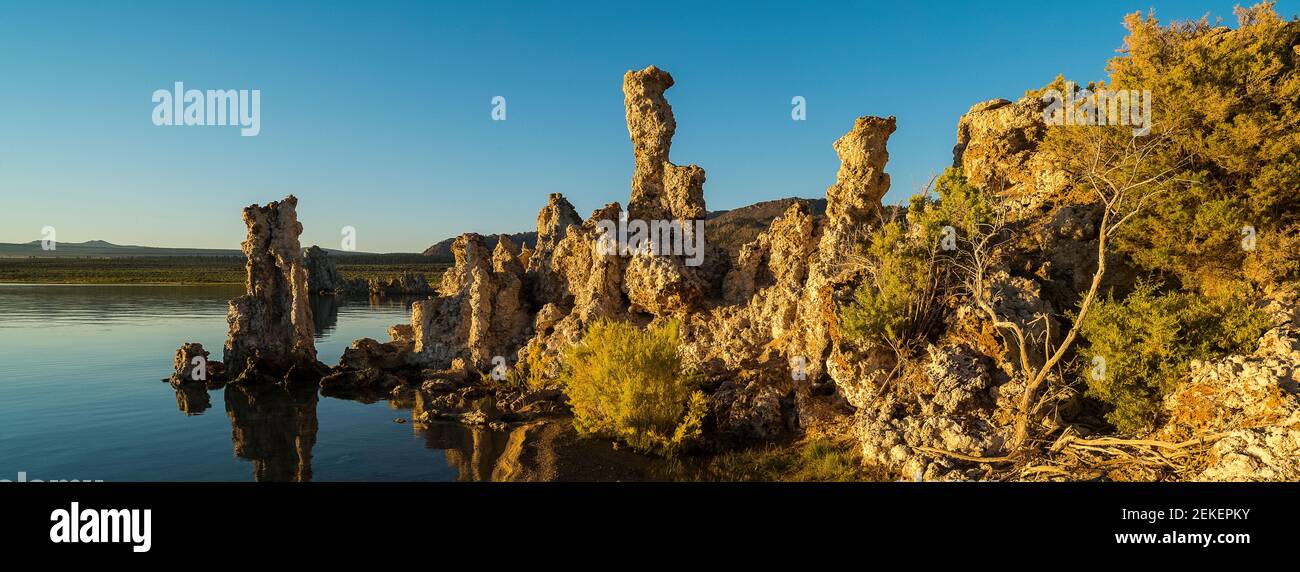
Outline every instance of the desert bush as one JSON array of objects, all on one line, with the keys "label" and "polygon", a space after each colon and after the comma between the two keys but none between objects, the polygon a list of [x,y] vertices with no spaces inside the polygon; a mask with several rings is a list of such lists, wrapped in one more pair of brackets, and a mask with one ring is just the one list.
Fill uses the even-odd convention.
[{"label": "desert bush", "polygon": [[[1300,232],[1300,134],[1300,73],[1297,69],[1300,22],[1280,19],[1269,2],[1237,10],[1238,29],[1230,33],[1205,19],[1161,25],[1153,15],[1131,14],[1124,19],[1128,34],[1122,55],[1108,62],[1109,82],[1089,86],[1094,88],[1151,90],[1153,135],[1167,137],[1170,144],[1143,159],[1143,168],[1153,173],[1171,169],[1171,177],[1182,182],[1154,202],[1116,236],[1116,250],[1141,269],[1178,280],[1183,286],[1209,293],[1242,276],[1242,266],[1256,270],[1246,276],[1262,288],[1300,276],[1300,268],[1278,256]],[[1065,164],[1078,157],[1097,128],[1049,128],[1045,143]],[[1241,230],[1248,226],[1257,229],[1260,248],[1252,250],[1240,247]],[[1114,145],[1127,143],[1127,134]]]},{"label": "desert bush", "polygon": [[993,219],[993,210],[984,194],[968,183],[960,169],[950,168],[933,183],[937,198],[931,198],[928,193],[919,193],[912,198],[905,219],[887,221],[869,235],[861,255],[866,269],[864,280],[854,291],[852,300],[840,308],[840,329],[849,340],[858,343],[882,343],[901,353],[903,346],[922,337],[931,329],[938,317],[937,299],[946,286],[951,275],[950,261],[942,247],[946,227],[951,227],[954,241],[959,237],[968,237]]},{"label": "desert bush", "polygon": [[547,356],[542,348],[538,347],[531,350],[506,373],[506,380],[509,386],[525,390],[533,390],[542,389],[550,385],[552,380],[546,376],[555,358],[551,356]]},{"label": "desert bush", "polygon": [[624,322],[599,321],[589,327],[581,342],[566,349],[563,355],[561,379],[573,408],[575,429],[582,435],[617,439],[639,451],[672,456],[698,437],[707,408],[707,401],[703,393],[695,389],[692,377],[684,368],[678,350],[680,343],[680,324],[674,321],[644,330]]},{"label": "desert bush", "polygon": [[906,238],[901,223],[894,221],[885,224],[873,235],[867,248],[868,272],[865,280],[855,290],[851,302],[840,309],[840,329],[848,339],[858,343],[881,343],[895,347],[910,336],[915,317],[914,307],[922,302],[918,293],[917,283],[930,273],[931,260]]},{"label": "desert bush", "polygon": [[911,198],[907,216],[909,227],[927,241],[939,241],[943,235],[943,227],[952,226],[961,237],[969,237],[979,231],[981,227],[992,223],[995,217],[994,208],[986,193],[968,182],[962,169],[949,166],[932,184],[936,197],[930,197],[929,193],[919,193]]},{"label": "desert bush", "polygon": [[1156,421],[1162,400],[1182,379],[1193,359],[1206,359],[1226,353],[1251,351],[1268,324],[1266,316],[1252,307],[1248,291],[1240,286],[1213,298],[1189,291],[1161,291],[1154,282],[1140,282],[1134,291],[1122,300],[1109,299],[1098,303],[1084,321],[1081,332],[1089,344],[1081,350],[1083,382],[1087,385],[1089,394],[1112,407],[1106,418],[1122,432],[1134,434],[1149,430]]}]

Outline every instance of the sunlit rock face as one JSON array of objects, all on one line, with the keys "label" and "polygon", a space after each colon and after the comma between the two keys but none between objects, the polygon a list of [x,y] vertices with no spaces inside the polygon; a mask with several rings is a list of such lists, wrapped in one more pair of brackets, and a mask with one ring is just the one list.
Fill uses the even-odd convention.
[{"label": "sunlit rock face", "polygon": [[303,228],[296,216],[297,199],[291,195],[285,199],[262,206],[252,205],[243,210],[243,219],[248,228],[247,238],[241,246],[245,255],[247,273],[245,294],[231,301],[228,313],[229,334],[224,357],[232,378],[238,379],[251,367],[267,372],[286,372],[296,365],[314,365],[316,361],[313,333],[314,329],[311,308],[308,298],[308,281],[299,240]]},{"label": "sunlit rock face", "polygon": [[[654,66],[638,71],[630,71],[625,74],[623,82],[627,126],[633,149],[634,170],[627,212],[627,220],[650,224],[653,220],[679,224],[683,243],[707,245],[707,237],[696,240],[697,229],[693,221],[702,220],[708,215],[702,190],[706,179],[705,170],[695,165],[679,166],[670,162],[670,148],[677,123],[664,92],[675,84],[670,74]],[[703,253],[698,265],[687,265],[686,257],[648,253],[630,257],[625,268],[625,280],[622,289],[632,306],[631,311],[660,317],[679,316],[702,308],[709,284],[702,272],[718,263]]]},{"label": "sunlit rock face", "polygon": [[512,355],[524,341],[531,322],[529,305],[524,291],[524,269],[517,249],[507,237],[501,236],[495,251],[489,250],[483,237],[471,232],[457,238],[452,247],[456,264],[443,275],[439,295],[413,304],[411,326],[415,352],[420,363],[433,369],[448,369],[455,361],[479,370],[492,367],[494,357]]},{"label": "sunlit rock face", "polygon": [[570,227],[581,225],[583,221],[573,205],[559,193],[549,194],[547,205],[541,209],[537,217],[537,240],[534,249],[528,253],[525,263],[527,280],[533,300],[540,307],[547,304],[563,304],[566,295],[565,286],[552,263],[553,254],[557,245],[567,234]]},{"label": "sunlit rock face", "polygon": [[1273,315],[1274,326],[1262,336],[1255,353],[1231,355],[1205,362],[1194,362],[1187,380],[1166,398],[1164,404],[1165,424],[1154,433],[1153,438],[1180,441],[1208,434],[1223,435],[1206,453],[1204,469],[1192,478],[1199,481],[1300,481],[1300,369],[1300,303],[1291,302],[1272,302],[1266,309]]},{"label": "sunlit rock face", "polygon": [[676,126],[671,107],[665,98],[664,91],[673,86],[674,81],[670,74],[653,66],[638,71],[627,71],[623,81],[627,127],[633,144],[634,168],[631,198],[628,204],[629,219],[658,219],[667,218],[668,211],[664,207],[665,195],[663,181],[665,164],[668,160],[672,139]]},{"label": "sunlit rock face", "polygon": [[[490,299],[490,292],[514,292],[487,263],[486,249],[469,241],[444,279],[440,297],[415,305],[412,328],[416,332],[417,348],[434,366],[446,366],[458,359],[478,365],[486,347],[505,351],[508,361],[546,368],[542,377],[554,377],[559,352],[580,340],[588,324],[600,319],[630,320],[640,325],[675,318],[684,322],[682,353],[689,366],[727,381],[743,371],[759,372],[730,386],[726,394],[746,402],[741,408],[718,402],[718,411],[725,411],[729,433],[766,438],[791,425],[783,417],[799,384],[806,398],[812,383],[829,384],[826,361],[841,358],[833,342],[836,300],[850,286],[853,276],[842,268],[843,253],[879,218],[880,200],[889,187],[886,142],[896,127],[893,118],[863,117],[833,147],[842,163],[836,184],[827,191],[827,218],[816,218],[805,203],[796,202],[734,260],[725,250],[710,246],[705,235],[702,264],[686,264],[686,257],[642,252],[602,252],[598,244],[610,222],[643,220],[677,223],[686,241],[699,232],[693,222],[708,216],[704,194],[705,170],[695,165],[680,166],[671,162],[670,151],[676,123],[665,92],[675,84],[671,75],[654,66],[625,73],[622,86],[634,168],[627,210],[614,202],[596,210],[583,222],[565,198],[552,194],[538,216],[538,247],[528,255],[524,277],[527,304],[518,306],[526,319],[524,343],[512,347],[499,335],[472,335],[486,322],[489,332],[520,332],[511,304],[497,304],[490,309],[474,300]],[[790,362],[801,359],[800,375],[791,375]]]},{"label": "sunlit rock face", "polygon": [[223,375],[224,368],[220,362],[209,361],[210,353],[199,343],[185,343],[176,351],[173,362],[173,373],[170,378],[170,383],[177,388],[183,385],[195,385],[202,386],[210,383],[215,384]]},{"label": "sunlit rock face", "polygon": [[1039,149],[1048,129],[1044,117],[1045,101],[1036,97],[1026,97],[1014,102],[1004,99],[989,100],[972,106],[959,120],[953,165],[962,169],[971,184],[1004,199],[1010,217],[1014,219],[1031,213],[1048,199],[1055,196],[1067,185],[1069,178],[1056,164],[1057,160]]},{"label": "sunlit rock face", "polygon": [[879,220],[880,201],[889,189],[890,177],[883,171],[888,158],[886,143],[896,128],[895,118],[858,117],[850,131],[833,144],[841,162],[836,181],[827,191],[827,217],[818,232],[817,251],[810,264],[799,307],[799,336],[791,350],[792,355],[804,357],[808,362],[807,378],[812,382],[819,382],[828,362],[846,360],[839,343],[837,303],[847,295],[858,279],[861,269],[845,264],[845,255],[854,252],[865,233]]}]

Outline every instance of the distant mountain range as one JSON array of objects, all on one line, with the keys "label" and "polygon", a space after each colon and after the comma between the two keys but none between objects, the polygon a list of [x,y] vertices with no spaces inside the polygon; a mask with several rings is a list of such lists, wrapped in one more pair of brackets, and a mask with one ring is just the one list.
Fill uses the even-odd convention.
[{"label": "distant mountain range", "polygon": [[[759,233],[767,230],[773,220],[780,215],[795,201],[807,201],[813,215],[819,217],[824,215],[826,208],[826,199],[804,199],[791,197],[767,201],[735,209],[709,212],[706,219],[706,240],[723,248],[734,256],[743,245],[755,239]],[[456,237],[450,237],[431,246],[422,253],[440,262],[451,262],[455,260],[450,249]],[[536,231],[509,234],[516,246],[525,245],[531,248],[536,244]],[[488,235],[487,246],[493,249],[497,244],[496,235]]]},{"label": "distant mountain range", "polygon": [[[454,257],[451,250],[451,246],[457,237],[450,237],[432,245],[423,251],[423,255],[432,258],[436,261],[445,262],[454,262]],[[536,230],[508,235],[517,248],[525,246],[531,249],[535,247],[537,235]],[[487,247],[493,250],[497,245],[499,235],[485,235]]]},{"label": "distant mountain range", "polygon": [[[101,240],[93,240],[79,243],[65,242],[57,242],[54,250],[42,250],[42,242],[38,240],[27,243],[0,243],[0,258],[27,258],[31,257],[46,258],[129,258],[152,257],[243,257],[242,251],[235,249],[217,249],[150,247],[114,244]],[[350,252],[328,249],[323,249],[331,254],[358,255],[367,253]]]},{"label": "distant mountain range", "polygon": [[774,219],[784,213],[791,204],[797,201],[804,201],[808,203],[810,212],[817,218],[824,217],[827,203],[825,199],[803,199],[795,197],[761,202],[731,210],[713,211],[707,215],[705,231],[705,241],[721,247],[734,257],[743,245],[753,241],[761,233],[767,230]]},{"label": "distant mountain range", "polygon": [[[242,257],[242,251],[235,249],[175,248],[120,245],[100,240],[93,240],[79,243],[58,242],[55,250],[44,251],[39,240],[26,243],[0,243],[0,258],[135,258],[158,257]],[[825,215],[826,199],[801,199],[792,197],[758,203],[735,209],[710,212],[707,216],[706,239],[734,255],[741,246],[751,241],[768,228],[772,220],[784,212],[792,202],[800,200],[807,201],[813,214],[817,216]],[[431,246],[423,251],[423,256],[439,262],[453,262],[451,246],[456,237],[450,237]],[[536,231],[509,234],[516,246],[527,245],[530,249],[536,245]],[[323,249],[331,255],[373,255],[368,253]],[[496,235],[488,235],[488,248],[496,247]]]}]

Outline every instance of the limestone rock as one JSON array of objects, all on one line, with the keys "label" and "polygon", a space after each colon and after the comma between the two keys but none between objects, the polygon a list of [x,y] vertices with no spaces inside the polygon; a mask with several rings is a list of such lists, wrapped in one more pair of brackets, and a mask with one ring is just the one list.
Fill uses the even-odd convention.
[{"label": "limestone rock", "polygon": [[582,220],[572,205],[561,194],[553,193],[548,196],[548,204],[539,211],[537,219],[537,239],[535,248],[528,254],[525,264],[527,277],[533,297],[540,304],[563,302],[564,290],[564,283],[553,267],[553,259],[554,251],[559,241],[565,237],[570,227],[582,224]]},{"label": "limestone rock", "polygon": [[628,307],[622,290],[623,273],[626,261],[622,256],[601,253],[596,246],[602,235],[599,225],[601,221],[617,221],[623,211],[618,203],[611,203],[597,210],[579,226],[570,227],[564,238],[557,245],[552,264],[563,285],[564,300],[573,306],[575,317],[582,323],[601,317],[614,317],[623,315]]},{"label": "limestone rock", "polygon": [[968,412],[982,406],[986,407],[991,403],[988,391],[992,385],[992,378],[980,355],[963,346],[949,346],[939,347],[931,345],[927,347],[928,358],[925,364],[925,374],[931,385],[930,393],[931,397],[924,405],[923,411],[928,414],[958,414]]},{"label": "limestone rock", "polygon": [[441,369],[449,368],[455,360],[462,360],[467,366],[482,370],[491,366],[493,358],[512,356],[526,340],[526,330],[530,323],[528,304],[524,296],[523,268],[507,238],[499,242],[496,253],[489,253],[482,235],[469,233],[460,236],[453,245],[456,264],[444,274],[438,296],[413,304],[411,325],[417,359],[426,366]]},{"label": "limestone rock", "polygon": [[339,292],[347,289],[348,285],[339,272],[335,263],[326,252],[314,244],[303,252],[303,263],[307,276],[308,292],[314,294]]},{"label": "limestone rock", "polygon": [[534,330],[540,335],[544,336],[550,333],[556,324],[564,317],[564,312],[560,307],[555,304],[547,303],[536,315],[534,325]]},{"label": "limestone rock", "polygon": [[670,74],[653,66],[638,71],[629,71],[624,75],[623,86],[628,130],[632,141],[635,165],[631,198],[628,204],[629,218],[645,220],[669,218],[663,204],[664,188],[663,184],[664,166],[668,161],[672,138],[676,126],[671,107],[664,96],[664,92],[675,84]]},{"label": "limestone rock", "polygon": [[248,228],[248,235],[242,246],[246,259],[247,280],[245,294],[231,301],[228,313],[229,335],[225,348],[225,361],[232,377],[240,376],[252,365],[268,372],[286,372],[296,365],[315,365],[314,329],[308,293],[307,273],[303,263],[299,237],[303,229],[296,216],[297,199],[291,195],[285,199],[265,206],[251,205],[243,210],[243,219]]},{"label": "limestone rock", "polygon": [[692,270],[683,266],[679,260],[646,252],[635,255],[628,260],[623,287],[630,303],[632,312],[643,312],[658,316],[681,315],[698,308],[702,305],[708,285]]},{"label": "limestone rock", "polygon": [[896,127],[895,118],[861,117],[855,121],[853,129],[834,144],[841,161],[836,183],[827,189],[827,215],[820,234],[798,307],[800,338],[795,340],[790,349],[790,355],[804,356],[808,363],[809,382],[821,382],[828,361],[846,361],[845,349],[839,341],[837,308],[851,293],[853,285],[859,281],[862,269],[845,263],[844,254],[854,250],[864,234],[878,219],[881,207],[879,202],[888,190],[890,179],[883,169],[888,157],[887,142]]},{"label": "limestone rock", "polygon": [[[194,384],[206,384],[220,373],[222,368],[221,362],[209,361],[210,352],[206,351],[200,343],[184,343],[176,352],[173,363],[173,373],[170,378],[170,382],[175,386]],[[194,363],[196,359],[201,360],[199,364]]]},{"label": "limestone rock", "polygon": [[[1011,275],[1004,270],[991,271],[988,280],[992,296],[991,305],[1000,317],[1020,324],[1025,331],[1028,358],[1033,367],[1040,367],[1045,360],[1041,343],[1049,327],[1054,340],[1061,339],[1062,329],[1055,318],[1056,312],[1052,304],[1042,296],[1040,284],[1034,280]],[[1003,352],[998,361],[1004,365],[1004,370],[1010,376],[1019,362],[1019,350],[1010,336],[1003,336],[999,338],[1003,343]],[[982,319],[988,318],[983,314]],[[1039,318],[1046,317],[1046,321]]]},{"label": "limestone rock", "polygon": [[341,369],[323,377],[320,381],[321,391],[326,395],[334,396],[355,397],[359,395],[371,395],[385,392],[405,384],[406,379],[388,371],[376,368],[364,368],[362,369]]},{"label": "limestone rock", "polygon": [[1300,451],[1300,329],[1293,323],[1285,323],[1269,330],[1261,339],[1259,348],[1253,355],[1232,355],[1208,362],[1194,363],[1188,381],[1167,397],[1164,404],[1166,423],[1154,433],[1154,438],[1178,441],[1219,433],[1224,434],[1207,453],[1206,468],[1194,479],[1208,481],[1267,481],[1300,479],[1300,463],[1295,462]]},{"label": "limestone rock", "polygon": [[1068,179],[1061,170],[1054,167],[1053,159],[1038,150],[1048,128],[1043,117],[1044,103],[1040,98],[1026,97],[1014,103],[1003,98],[975,104],[959,121],[956,145],[954,149],[954,166],[962,168],[969,182],[973,185],[1020,203],[1013,213],[1030,210],[1065,187]]},{"label": "limestone rock", "polygon": [[435,288],[430,285],[423,274],[412,272],[403,272],[402,274],[387,281],[374,278],[370,279],[367,286],[368,293],[373,297],[427,295],[435,292]]},{"label": "limestone rock", "polygon": [[1000,425],[993,420],[993,400],[989,393],[992,382],[988,367],[980,355],[963,346],[928,346],[927,358],[920,371],[920,378],[905,381],[920,388],[922,406],[918,411],[892,396],[886,396],[859,409],[856,425],[857,436],[863,448],[864,459],[870,464],[907,475],[924,474],[928,480],[965,479],[951,461],[918,452],[917,447],[928,447],[971,455],[993,455],[998,453],[1004,438]]},{"label": "limestone rock", "polygon": [[[678,166],[669,162],[671,142],[675,129],[675,118],[663,92],[674,84],[668,73],[652,66],[640,71],[630,71],[625,75],[623,87],[628,130],[633,144],[634,168],[631,197],[628,204],[628,221],[654,222],[675,222],[681,245],[704,244],[702,236],[697,243],[695,222],[708,216],[703,194],[705,171],[696,165]],[[654,255],[640,255],[628,262],[629,282],[624,288],[636,311],[662,316],[685,313],[699,307],[708,288],[708,280],[700,275],[701,270],[687,264],[680,252],[663,252],[662,248]],[[707,250],[702,253],[703,262],[709,263],[708,254]]]},{"label": "limestone rock", "polygon": [[883,171],[889,155],[886,146],[889,137],[896,129],[895,117],[884,118],[867,116],[856,119],[853,129],[834,143],[834,148],[841,162],[835,184],[827,190],[827,216],[833,224],[868,221],[880,212],[880,200],[889,189],[890,182],[889,175]]},{"label": "limestone rock", "polygon": [[414,346],[414,331],[410,324],[399,324],[390,327],[389,332],[390,342],[396,344]]},{"label": "limestone rock", "polygon": [[710,398],[710,406],[714,416],[718,432],[723,435],[742,440],[758,440],[763,441],[775,439],[789,428],[783,410],[784,394],[773,385],[755,381],[743,382],[727,381]]},{"label": "limestone rock", "polygon": [[1300,416],[1291,418],[1285,426],[1242,429],[1233,430],[1217,441],[1207,454],[1208,467],[1193,480],[1199,481],[1224,482],[1294,482],[1300,479],[1300,462],[1295,461],[1300,457]]},{"label": "limestone rock", "polygon": [[357,370],[372,368],[384,370],[395,370],[404,368],[414,365],[413,355],[407,349],[396,343],[381,343],[369,338],[363,338],[353,342],[349,348],[345,349],[340,361],[340,367]]}]

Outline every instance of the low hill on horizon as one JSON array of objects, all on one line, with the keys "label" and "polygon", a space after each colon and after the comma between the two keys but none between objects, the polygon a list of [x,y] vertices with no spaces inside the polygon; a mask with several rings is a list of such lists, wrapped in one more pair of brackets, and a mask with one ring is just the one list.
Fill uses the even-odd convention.
[{"label": "low hill on horizon", "polygon": [[[429,257],[436,261],[447,262],[454,262],[454,257],[451,250],[451,245],[459,235],[442,240],[429,247],[422,252],[423,256]],[[535,247],[537,234],[535,230],[508,235],[517,247],[526,246],[531,249]],[[486,235],[488,248],[496,248],[499,235]]]},{"label": "low hill on horizon", "polygon": [[[787,197],[753,204],[735,209],[712,211],[708,213],[706,220],[706,240],[722,247],[734,256],[743,245],[755,239],[759,233],[767,230],[773,220],[780,215],[795,201],[808,201],[812,215],[819,217],[825,214],[826,198],[808,199],[796,197]],[[425,250],[422,254],[437,261],[452,262],[454,258],[451,251],[451,246],[457,236],[453,236],[436,243]],[[532,249],[536,242],[536,231],[508,234],[516,246],[525,245]],[[486,235],[488,248],[494,248],[497,243],[496,235]]]},{"label": "low hill on horizon", "polygon": [[[0,243],[0,258],[132,258],[147,257],[152,258],[175,257],[243,257],[242,251],[237,249],[176,248],[169,247],[151,247],[131,245],[120,245],[101,240],[92,240],[78,243],[70,242],[57,242],[55,250],[43,250],[41,241],[37,240],[26,243]],[[371,255],[374,253],[350,252],[332,249],[323,249],[331,255]]]}]

